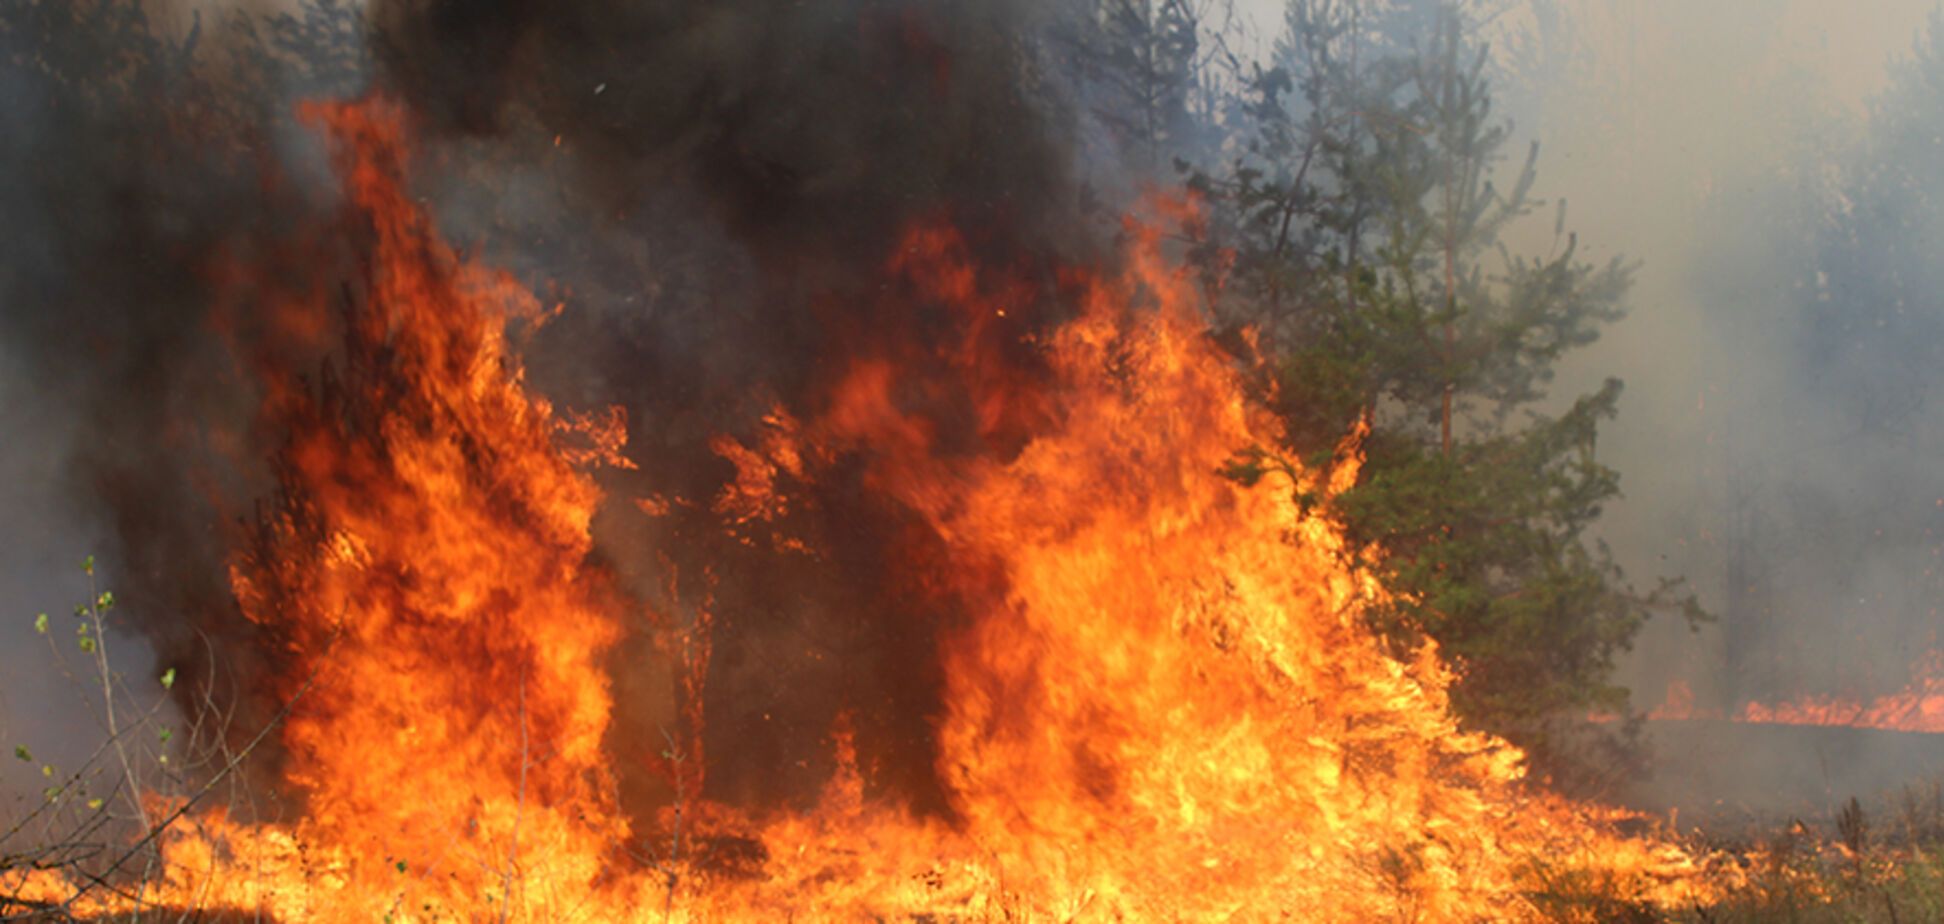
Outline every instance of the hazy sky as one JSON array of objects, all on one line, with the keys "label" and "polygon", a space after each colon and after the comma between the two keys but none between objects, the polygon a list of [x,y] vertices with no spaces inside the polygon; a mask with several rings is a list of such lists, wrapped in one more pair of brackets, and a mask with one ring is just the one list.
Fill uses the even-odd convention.
[{"label": "hazy sky", "polygon": [[[1563,5],[1576,54],[1568,79],[1558,80],[1519,123],[1543,143],[1540,193],[1569,197],[1569,219],[1591,258],[1620,253],[1642,262],[1628,317],[1569,366],[1562,385],[1617,374],[1629,384],[1619,419],[1602,433],[1601,456],[1620,470],[1627,499],[1609,508],[1603,530],[1636,577],[1685,572],[1711,609],[1723,606],[1723,563],[1716,545],[1736,476],[1752,463],[1743,456],[1799,452],[1825,419],[1792,420],[1810,383],[1791,379],[1780,326],[1758,323],[1771,312],[1765,270],[1774,270],[1761,226],[1724,219],[1722,201],[1790,182],[1789,171],[1814,170],[1839,158],[1860,132],[1869,100],[1887,85],[1887,61],[1908,52],[1932,5],[1928,0],[1835,3],[1824,0],[1581,0]],[[1652,689],[1658,668],[1673,666],[1708,673],[1708,648],[1664,631],[1648,635],[1636,676]],[[1718,310],[1725,291],[1747,323],[1725,327]],[[1700,308],[1709,296],[1717,300],[1712,320]],[[1911,614],[1884,613],[1886,623]]]}]

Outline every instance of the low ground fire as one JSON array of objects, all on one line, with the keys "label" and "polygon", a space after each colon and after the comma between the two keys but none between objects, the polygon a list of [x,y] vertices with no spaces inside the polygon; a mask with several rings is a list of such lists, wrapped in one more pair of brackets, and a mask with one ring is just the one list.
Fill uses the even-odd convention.
[{"label": "low ground fire", "polygon": [[1832,694],[1806,694],[1796,698],[1770,702],[1748,701],[1731,710],[1697,706],[1691,686],[1684,681],[1671,681],[1664,701],[1649,712],[1647,717],[1660,720],[1727,719],[1746,723],[1853,727],[1905,732],[1944,733],[1944,653],[1931,652],[1912,667],[1913,679],[1900,691],[1873,697],[1850,697]]}]

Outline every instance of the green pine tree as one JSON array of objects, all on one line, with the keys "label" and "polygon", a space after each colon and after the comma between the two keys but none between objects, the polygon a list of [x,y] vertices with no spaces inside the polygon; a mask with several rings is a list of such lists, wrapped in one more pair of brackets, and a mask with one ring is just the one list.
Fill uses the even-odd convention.
[{"label": "green pine tree", "polygon": [[1556,362],[1620,316],[1632,269],[1618,260],[1597,266],[1581,259],[1560,205],[1550,254],[1512,255],[1501,242],[1507,227],[1536,211],[1537,146],[1519,162],[1508,187],[1496,186],[1510,127],[1493,117],[1486,49],[1466,36],[1463,18],[1446,6],[1426,16],[1379,17],[1331,0],[1295,0],[1271,67],[1254,80],[1249,152],[1221,174],[1196,177],[1215,213],[1201,253],[1224,279],[1222,312],[1259,329],[1275,369],[1274,400],[1288,422],[1289,445],[1272,450],[1316,459],[1361,422],[1370,426],[1361,478],[1333,507],[1394,597],[1372,620],[1401,651],[1434,639],[1462,674],[1455,698],[1463,717],[1529,747],[1542,770],[1582,783],[1625,751],[1630,725],[1590,726],[1588,712],[1624,712],[1627,692],[1612,683],[1614,663],[1652,612],[1670,607],[1701,616],[1671,582],[1637,593],[1589,529],[1619,490],[1618,474],[1595,457],[1597,427],[1615,414],[1622,384],[1612,379],[1558,413],[1542,413]]}]

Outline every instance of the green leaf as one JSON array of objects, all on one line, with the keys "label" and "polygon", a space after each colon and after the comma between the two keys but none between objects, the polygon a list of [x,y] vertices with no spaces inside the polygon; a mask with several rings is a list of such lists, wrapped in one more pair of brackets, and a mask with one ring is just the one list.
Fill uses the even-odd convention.
[{"label": "green leaf", "polygon": [[176,675],[176,669],[170,668],[160,676],[160,683],[165,690],[171,689]]},{"label": "green leaf", "polygon": [[79,648],[85,653],[93,653],[96,649],[96,644],[94,639],[85,635],[79,639]]},{"label": "green leaf", "polygon": [[51,778],[54,774],[54,768],[50,765],[42,764],[41,771],[42,775],[47,778]]},{"label": "green leaf", "polygon": [[16,745],[14,752],[15,757],[20,761],[32,763],[33,759],[31,753],[25,745]]},{"label": "green leaf", "polygon": [[62,787],[56,786],[51,786],[44,789],[43,794],[46,801],[51,803],[57,800],[62,793]]},{"label": "green leaf", "polygon": [[96,605],[98,609],[108,609],[114,607],[115,601],[113,593],[108,591],[104,591],[97,596]]},{"label": "green leaf", "polygon": [[161,743],[167,743],[172,737],[172,730],[165,727],[158,730],[158,738]]},{"label": "green leaf", "polygon": [[37,633],[45,635],[48,630],[49,619],[46,613],[42,612],[37,615],[34,622],[34,626]]},{"label": "green leaf", "polygon": [[88,809],[92,811],[99,811],[104,804],[102,798],[94,798],[88,800],[86,804]]},{"label": "green leaf", "polygon": [[400,860],[395,863],[396,870],[400,873],[406,872],[407,868],[407,862]]},{"label": "green leaf", "polygon": [[81,564],[82,571],[86,574],[92,576],[94,572],[95,564],[94,556],[88,555],[83,560]]}]

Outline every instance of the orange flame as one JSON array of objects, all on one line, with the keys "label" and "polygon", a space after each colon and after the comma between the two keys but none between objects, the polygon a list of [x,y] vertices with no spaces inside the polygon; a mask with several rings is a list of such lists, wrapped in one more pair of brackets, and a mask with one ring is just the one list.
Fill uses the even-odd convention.
[{"label": "orange flame", "polygon": [[[1805,695],[1789,700],[1773,702],[1749,701],[1726,717],[1733,721],[1758,724],[1835,726],[1924,733],[1944,733],[1944,651],[1930,651],[1913,667],[1913,678],[1902,690],[1868,700],[1832,695]],[[1685,680],[1670,681],[1664,701],[1646,714],[1649,719],[1674,721],[1724,718],[1721,710],[1698,707],[1693,692]]]},{"label": "orange flame", "polygon": [[[267,909],[280,918],[373,919],[408,907],[429,915],[512,902],[550,911],[572,908],[596,889],[627,830],[608,797],[603,744],[611,705],[599,658],[619,636],[614,598],[601,577],[585,566],[598,490],[569,460],[613,456],[618,424],[572,426],[527,392],[518,360],[505,339],[509,320],[539,321],[539,305],[508,276],[459,261],[401,189],[403,141],[395,111],[371,106],[316,106],[305,113],[334,131],[350,201],[369,218],[374,237],[366,301],[348,319],[349,366],[340,393],[316,399],[290,388],[270,412],[293,433],[282,463],[287,501],[231,570],[236,597],[245,615],[288,643],[291,669],[278,682],[283,698],[304,694],[282,730],[288,779],[305,797],[303,818],[295,825],[226,830],[177,841],[169,856],[184,889],[214,888],[213,903]],[[570,446],[569,432],[587,433],[592,450]]]},{"label": "orange flame", "polygon": [[1867,701],[1829,696],[1805,696],[1795,700],[1771,704],[1746,703],[1736,716],[1739,721],[1783,724],[1844,726],[1913,732],[1944,733],[1944,651],[1931,651],[1914,667],[1912,680],[1903,690]]}]

